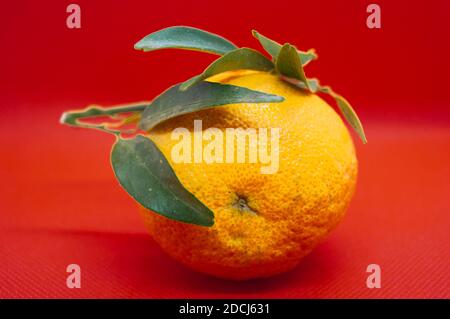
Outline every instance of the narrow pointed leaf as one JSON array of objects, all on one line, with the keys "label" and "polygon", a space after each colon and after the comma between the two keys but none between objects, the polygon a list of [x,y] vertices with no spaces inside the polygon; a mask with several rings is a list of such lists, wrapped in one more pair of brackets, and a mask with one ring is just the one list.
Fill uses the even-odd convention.
[{"label": "narrow pointed leaf", "polygon": [[179,221],[204,226],[212,226],[214,223],[214,217],[213,212],[202,203],[181,184],[165,157],[152,141],[144,136],[139,135],[131,139],[123,139],[119,138],[114,145],[111,154],[111,163],[116,177],[121,185],[129,195],[144,207],[164,216]]},{"label": "narrow pointed leaf", "polygon": [[[112,126],[118,127],[122,124],[128,124],[131,120],[136,118],[136,115],[143,111],[149,103],[139,103],[135,104],[130,104],[106,108],[98,106],[90,106],[83,110],[77,110],[67,111],[63,113],[60,119],[60,123],[76,127],[95,129],[115,134],[120,133],[121,130],[111,129]],[[123,113],[133,113],[134,115],[124,119],[119,123],[114,124],[106,123],[93,124],[80,122],[81,119],[93,118],[101,116],[105,116],[114,117]]]},{"label": "narrow pointed leaf", "polygon": [[320,84],[318,79],[314,78],[309,78],[311,79],[307,79],[308,86],[309,90],[313,93],[315,93],[319,90]]},{"label": "narrow pointed leaf", "polygon": [[232,70],[247,69],[251,70],[268,71],[274,69],[274,64],[266,57],[257,51],[247,48],[240,48],[235,50],[234,50],[227,53],[212,63],[202,74],[191,79],[183,83],[180,87],[181,90],[186,90],[191,86],[216,74]]},{"label": "narrow pointed leaf", "polygon": [[368,143],[367,142],[367,141],[362,124],[358,117],[356,113],[347,100],[343,97],[337,94],[333,93],[332,95],[336,102],[343,115],[350,125],[356,132],[361,139],[364,144]]},{"label": "narrow pointed leaf", "polygon": [[318,58],[317,54],[316,54],[314,49],[310,49],[306,52],[297,50],[303,66],[306,66],[310,61],[315,60]]},{"label": "narrow pointed leaf", "polygon": [[360,138],[365,145],[367,142],[363,126],[361,122],[356,113],[348,101],[343,97],[334,92],[329,86],[319,86],[319,90],[320,92],[328,94],[334,98],[339,109],[348,123],[353,128]]},{"label": "narrow pointed leaf", "polygon": [[255,30],[252,31],[253,36],[257,39],[265,50],[275,59],[276,59],[282,46],[278,43],[270,39],[259,33]]},{"label": "narrow pointed leaf", "polygon": [[134,47],[136,50],[150,51],[162,49],[181,49],[201,51],[221,55],[238,48],[235,45],[226,39],[215,34],[192,27],[180,26],[174,26],[157,31],[148,35],[136,43]]},{"label": "narrow pointed leaf", "polygon": [[176,85],[164,92],[153,101],[144,111],[141,118],[140,127],[145,130],[149,130],[165,120],[181,115],[217,106],[238,103],[263,103],[282,102],[285,98],[275,95],[252,90],[242,87],[204,81],[198,83],[185,91],[180,91],[180,84]]},{"label": "narrow pointed leaf", "polygon": [[309,85],[305,74],[299,57],[296,51],[295,47],[287,43],[281,48],[276,61],[276,67],[278,72],[284,76],[290,78],[296,79],[304,83],[307,89],[309,90]]},{"label": "narrow pointed leaf", "polygon": [[[253,29],[252,33],[254,37],[258,40],[263,47],[272,57],[275,62],[282,47],[282,45],[273,40],[270,39],[254,30]],[[312,48],[306,52],[298,50],[297,51],[303,66],[307,65],[311,61],[317,59],[317,55]]]}]

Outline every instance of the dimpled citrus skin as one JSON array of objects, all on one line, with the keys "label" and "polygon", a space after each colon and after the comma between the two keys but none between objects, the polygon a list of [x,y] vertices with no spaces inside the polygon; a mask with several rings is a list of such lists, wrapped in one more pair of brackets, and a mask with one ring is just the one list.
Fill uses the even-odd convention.
[{"label": "dimpled citrus skin", "polygon": [[[204,227],[175,221],[141,208],[147,226],[155,241],[172,257],[195,270],[219,277],[239,280],[271,276],[291,269],[321,241],[341,220],[354,192],[357,175],[357,162],[353,142],[342,120],[328,104],[316,95],[305,93],[269,73],[250,71],[233,71],[214,76],[208,80],[225,83],[283,96],[286,100],[280,103],[242,104],[227,105],[177,117],[163,123],[150,131],[149,135],[168,159],[182,184],[201,201],[214,212],[215,222],[212,227]],[[174,163],[171,158],[172,147],[180,141],[171,139],[172,130],[179,127],[186,127],[193,133],[193,119],[202,119],[203,131],[209,127],[224,128],[280,128],[279,153],[279,171],[274,174],[261,174],[260,167],[266,164]],[[237,205],[240,198],[243,206]]]}]

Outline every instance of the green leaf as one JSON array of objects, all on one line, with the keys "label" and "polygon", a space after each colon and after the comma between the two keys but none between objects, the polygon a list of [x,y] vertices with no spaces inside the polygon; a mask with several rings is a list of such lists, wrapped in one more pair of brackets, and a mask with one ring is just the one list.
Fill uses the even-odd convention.
[{"label": "green leaf", "polygon": [[337,103],[337,104],[343,115],[350,125],[356,132],[361,139],[364,144],[368,143],[367,142],[367,141],[362,124],[358,117],[356,113],[349,103],[345,98],[341,96],[336,94],[332,94],[332,95]]},{"label": "green leaf", "polygon": [[180,88],[183,91],[187,89],[191,86],[199,82],[212,76],[226,71],[244,69],[264,71],[268,71],[274,69],[274,64],[266,57],[257,51],[247,48],[241,48],[234,50],[227,53],[215,61],[200,75],[192,78],[181,85]]},{"label": "green leaf", "polygon": [[[253,35],[260,43],[263,47],[272,57],[275,62],[282,47],[282,45],[270,39],[259,33],[255,30],[251,30]],[[297,51],[298,54],[303,66],[307,65],[309,62],[318,58],[317,54],[316,54],[312,48],[306,52],[298,50]]]},{"label": "green leaf", "polygon": [[310,61],[315,60],[318,58],[317,54],[316,54],[314,49],[310,49],[306,52],[305,52],[297,50],[303,66],[306,66]]},{"label": "green leaf", "polygon": [[183,26],[174,26],[157,31],[146,36],[135,44],[134,48],[138,50],[149,51],[172,48],[201,51],[221,55],[238,48],[234,44],[222,37],[212,33],[195,28]]},{"label": "green leaf", "polygon": [[[115,125],[108,123],[93,124],[83,123],[79,121],[80,119],[97,117],[102,116],[107,116],[114,117],[122,113],[132,113],[137,114],[143,111],[149,104],[140,103],[138,104],[132,104],[124,105],[116,107],[105,108],[98,106],[91,106],[83,110],[78,110],[68,111],[63,113],[60,119],[60,124],[65,124],[71,126],[84,128],[95,129],[111,133],[117,134],[121,132],[121,130],[111,129],[111,125],[116,127],[120,126],[116,124]],[[126,122],[127,118],[122,121]]]},{"label": "green leaf", "polygon": [[139,203],[146,208],[166,217],[179,221],[204,226],[212,226],[214,223],[214,217],[213,212],[209,209],[184,187],[178,179],[165,157],[152,141],[144,136],[139,135],[131,139],[123,139],[119,138],[114,145],[111,154],[111,163],[116,177],[121,185],[127,192],[132,197]]},{"label": "green leaf", "polygon": [[364,129],[361,122],[356,113],[350,104],[345,98],[340,95],[335,93],[329,86],[322,86],[324,87],[319,87],[319,91],[323,93],[327,93],[334,98],[336,102],[338,107],[346,120],[349,124],[355,131],[365,145],[367,141],[365,134]]},{"label": "green leaf", "polygon": [[273,59],[276,59],[281,49],[281,45],[278,43],[270,39],[259,33],[255,30],[252,30],[252,32],[253,36],[257,39],[265,50],[271,55]]},{"label": "green leaf", "polygon": [[315,93],[319,90],[320,84],[319,85],[319,80],[315,78],[311,78],[313,79],[307,79],[308,87],[310,91],[310,92]]},{"label": "green leaf", "polygon": [[300,81],[304,83],[307,89],[309,90],[309,85],[305,74],[298,54],[297,53],[296,48],[289,44],[284,44],[279,53],[276,62],[276,67],[278,72],[282,75],[286,77],[295,79]]},{"label": "green leaf", "polygon": [[174,86],[164,92],[155,99],[144,111],[141,118],[140,127],[145,130],[149,130],[165,120],[184,114],[198,111],[216,106],[239,103],[261,103],[282,102],[285,98],[275,95],[252,90],[242,87],[203,81],[185,91],[180,90],[180,84]]}]

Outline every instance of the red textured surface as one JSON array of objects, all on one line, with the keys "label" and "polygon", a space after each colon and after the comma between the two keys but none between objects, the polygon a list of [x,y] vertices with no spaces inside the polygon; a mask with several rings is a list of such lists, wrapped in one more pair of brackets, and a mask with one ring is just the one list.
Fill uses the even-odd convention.
[{"label": "red textured surface", "polygon": [[[60,1],[17,1],[1,5],[0,97],[1,101],[0,144],[0,298],[37,297],[134,297],[157,298],[183,297],[314,298],[450,298],[450,206],[449,202],[450,120],[448,85],[450,45],[448,41],[450,5],[447,1],[414,2],[381,1],[383,25],[382,30],[368,30],[365,26],[365,0],[342,5],[342,1],[300,1],[292,9],[288,3],[229,1],[229,6],[208,1],[159,3],[157,7],[146,1],[77,1],[82,9],[82,30],[68,30],[65,26],[65,3]],[[192,272],[168,258],[146,234],[134,203],[115,181],[107,159],[113,138],[99,133],[62,127],[57,122],[64,109],[84,107],[87,103],[112,104],[150,99],[166,87],[199,72],[213,57],[193,52],[164,51],[146,54],[132,50],[133,43],[146,33],[174,24],[194,25],[223,35],[240,45],[257,47],[248,30],[255,28],[268,35],[297,44],[302,48],[316,47],[320,60],[308,66],[309,72],[347,97],[354,105],[365,124],[369,144],[364,146],[356,140],[360,169],[357,191],[346,218],[331,236],[290,273],[269,279],[238,283],[216,279]],[[382,289],[366,289],[366,266],[372,263],[380,264],[382,271]],[[82,289],[66,288],[66,265],[78,263],[82,270]]]}]

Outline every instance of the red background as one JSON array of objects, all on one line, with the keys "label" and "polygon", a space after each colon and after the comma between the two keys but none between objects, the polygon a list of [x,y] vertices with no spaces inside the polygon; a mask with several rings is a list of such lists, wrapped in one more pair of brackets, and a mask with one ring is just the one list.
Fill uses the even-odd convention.
[{"label": "red background", "polygon": [[[78,0],[82,13],[82,29],[70,30],[65,25],[67,1],[21,1],[2,3],[0,13],[0,96],[1,100],[0,137],[0,298],[23,297],[173,297],[374,298],[449,298],[450,267],[449,212],[450,117],[448,91],[450,44],[450,1],[376,1],[382,8],[382,29],[370,30],[365,25],[367,1],[209,1],[134,1]],[[275,278],[239,283],[224,281],[192,272],[168,258],[146,234],[134,203],[115,181],[108,159],[113,138],[97,132],[73,129],[59,125],[58,120],[62,110],[84,107],[91,102],[106,105],[151,99],[167,87],[200,72],[215,57],[195,52],[167,51],[144,53],[133,50],[133,44],[146,34],[171,25],[191,25],[223,35],[238,45],[260,48],[249,32],[253,28],[280,41],[293,43],[304,49],[315,47],[321,58],[307,68],[308,75],[317,77],[351,100],[364,124],[369,142],[366,146],[355,139],[360,163],[360,173],[357,191],[347,216],[337,230],[293,271]],[[382,271],[382,289],[366,289],[366,266],[372,263],[380,264]],[[82,289],[66,288],[66,265],[78,263],[82,270]]]}]

